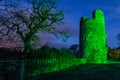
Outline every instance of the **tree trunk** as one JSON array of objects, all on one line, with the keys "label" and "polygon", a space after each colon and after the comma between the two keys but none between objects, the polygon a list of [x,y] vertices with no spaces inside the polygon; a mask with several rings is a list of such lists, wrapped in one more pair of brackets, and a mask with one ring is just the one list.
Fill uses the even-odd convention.
[{"label": "tree trunk", "polygon": [[30,42],[30,39],[26,40],[24,42],[24,52],[23,57],[27,56],[29,53],[30,52],[33,50]]}]

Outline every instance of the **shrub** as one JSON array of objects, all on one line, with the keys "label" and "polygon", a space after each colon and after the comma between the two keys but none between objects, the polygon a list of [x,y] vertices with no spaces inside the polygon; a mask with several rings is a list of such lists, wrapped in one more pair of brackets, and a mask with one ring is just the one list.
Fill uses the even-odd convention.
[{"label": "shrub", "polygon": [[21,59],[22,57],[22,52],[18,51],[14,49],[4,48],[0,48],[0,58],[1,60],[12,59]]},{"label": "shrub", "polygon": [[108,55],[108,59],[119,60],[120,60],[120,49],[113,49],[109,48]]},{"label": "shrub", "polygon": [[[41,74],[51,72],[60,70],[73,66],[78,65],[82,63],[85,63],[85,60],[81,59],[75,57],[75,55],[71,54],[69,50],[67,49],[61,49],[59,50],[55,48],[43,47],[40,49],[36,50],[31,53],[31,57],[33,54],[34,58],[35,59],[31,58],[30,60],[30,58],[26,60],[25,71],[25,77],[24,75],[25,80],[27,80],[31,78],[29,77],[38,76]],[[47,50],[49,51],[44,51]]]}]

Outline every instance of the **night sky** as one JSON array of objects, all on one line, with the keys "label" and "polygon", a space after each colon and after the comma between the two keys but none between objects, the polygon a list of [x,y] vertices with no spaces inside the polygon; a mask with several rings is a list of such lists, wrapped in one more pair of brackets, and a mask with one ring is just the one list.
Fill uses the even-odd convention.
[{"label": "night sky", "polygon": [[[63,47],[67,47],[67,49],[70,45],[74,44],[78,44],[79,42],[79,31],[80,19],[83,15],[84,16],[91,18],[93,10],[97,9],[101,9],[104,12],[105,18],[107,38],[107,44],[108,46],[113,48],[118,46],[117,35],[119,32],[120,34],[120,27],[119,29],[120,21],[120,0],[56,0],[57,2],[57,4],[58,8],[64,10],[65,17],[64,22],[66,23],[62,26],[58,26],[69,30],[69,34],[70,36],[66,42],[64,42],[60,39],[55,38],[55,37],[50,34],[44,33],[46,34],[39,34],[42,38],[42,45],[48,45],[53,46],[58,48]],[[25,1],[24,3],[26,3]]]},{"label": "night sky", "polygon": [[70,32],[69,32],[71,36],[68,40],[67,43],[62,43],[64,44],[68,44],[67,46],[74,44],[80,43],[79,42],[79,27],[80,19],[83,15],[84,16],[91,18],[92,16],[92,11],[95,9],[101,9],[104,13],[106,26],[107,40],[107,44],[108,46],[113,48],[118,46],[117,35],[119,32],[120,34],[120,25],[119,27],[120,23],[120,0],[59,0],[59,5],[62,9],[66,10],[65,17],[66,24],[64,26],[68,28],[69,30],[70,28]]}]

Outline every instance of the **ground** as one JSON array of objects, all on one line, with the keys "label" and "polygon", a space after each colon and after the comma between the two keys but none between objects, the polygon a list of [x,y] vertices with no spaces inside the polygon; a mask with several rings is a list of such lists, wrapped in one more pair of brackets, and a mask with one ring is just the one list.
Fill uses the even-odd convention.
[{"label": "ground", "polygon": [[81,65],[69,68],[65,70],[62,70],[58,72],[49,73],[47,74],[43,74],[38,77],[35,77],[34,80],[120,80],[120,64],[81,64]]}]

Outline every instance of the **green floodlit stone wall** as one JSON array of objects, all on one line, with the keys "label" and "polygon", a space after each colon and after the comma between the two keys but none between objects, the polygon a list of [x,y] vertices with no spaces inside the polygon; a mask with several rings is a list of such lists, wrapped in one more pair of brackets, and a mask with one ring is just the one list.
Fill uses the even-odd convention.
[{"label": "green floodlit stone wall", "polygon": [[81,47],[80,51],[83,55],[83,59],[84,57],[87,61],[87,63],[106,63],[107,61],[107,53],[108,49],[106,45],[106,38],[107,34],[106,36],[105,25],[104,15],[103,12],[100,10],[97,9],[93,11],[92,18],[86,18],[85,16],[81,18],[80,27],[80,47]]}]

